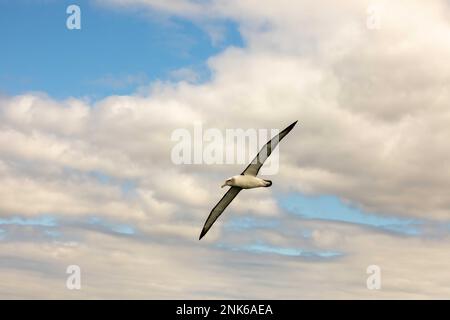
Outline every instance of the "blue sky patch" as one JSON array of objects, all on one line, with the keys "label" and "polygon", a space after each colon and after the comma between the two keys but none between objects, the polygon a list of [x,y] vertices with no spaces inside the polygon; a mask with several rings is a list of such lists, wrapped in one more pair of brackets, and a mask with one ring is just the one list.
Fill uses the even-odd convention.
[{"label": "blue sky patch", "polygon": [[312,259],[316,258],[320,259],[333,258],[337,257],[342,256],[342,253],[335,251],[314,250],[314,249],[307,250],[298,248],[289,248],[273,246],[261,243],[255,243],[257,244],[246,245],[238,247],[228,246],[230,245],[219,244],[217,247],[234,251],[244,251],[257,254],[274,254],[283,256],[296,257],[310,258]]},{"label": "blue sky patch", "polygon": [[97,217],[90,217],[87,222],[92,225],[98,226],[112,232],[124,235],[133,235],[137,232],[133,226],[127,224],[111,222],[101,218]]},{"label": "blue sky patch", "polygon": [[47,216],[38,217],[34,218],[26,218],[15,216],[17,217],[5,218],[0,218],[0,225],[8,225],[29,226],[35,226],[52,227],[56,227],[57,225],[56,221],[54,218]]},{"label": "blue sky patch", "polygon": [[242,40],[234,22],[224,21],[220,26],[224,34],[224,41],[214,44],[207,32],[192,22],[179,18],[151,19],[143,12],[136,10],[118,10],[98,5],[91,1],[81,0],[76,3],[81,9],[81,30],[69,30],[66,26],[67,13],[66,8],[74,1],[0,1],[0,37],[2,41],[2,59],[0,59],[0,90],[11,95],[16,95],[31,91],[42,91],[56,98],[88,96],[94,99],[100,99],[109,95],[121,95],[133,93],[137,88],[154,80],[170,80],[173,70],[189,67],[194,70],[201,70],[205,78],[205,61],[229,45],[242,46]]},{"label": "blue sky patch", "polygon": [[308,196],[300,194],[294,194],[279,199],[279,204],[286,210],[304,219],[312,219],[334,221],[343,222],[368,226],[396,233],[413,236],[421,235],[421,227],[424,222],[420,220],[395,216],[383,215],[371,213],[366,213],[341,201],[337,196]]}]

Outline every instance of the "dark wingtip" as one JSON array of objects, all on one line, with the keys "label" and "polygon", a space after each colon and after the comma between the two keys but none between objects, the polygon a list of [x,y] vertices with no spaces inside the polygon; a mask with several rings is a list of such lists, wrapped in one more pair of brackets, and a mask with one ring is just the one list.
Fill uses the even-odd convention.
[{"label": "dark wingtip", "polygon": [[288,131],[288,132],[293,129],[293,127],[297,124],[298,120],[296,120],[296,121],[289,125],[284,131]]},{"label": "dark wingtip", "polygon": [[199,237],[199,240],[201,240],[207,232],[205,229],[202,229],[202,231]]}]

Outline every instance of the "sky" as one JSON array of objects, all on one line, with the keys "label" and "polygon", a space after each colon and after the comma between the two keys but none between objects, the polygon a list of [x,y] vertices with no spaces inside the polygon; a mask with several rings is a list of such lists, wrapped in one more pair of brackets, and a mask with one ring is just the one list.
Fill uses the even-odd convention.
[{"label": "sky", "polygon": [[[0,298],[90,299],[115,298],[162,299],[413,299],[448,298],[450,294],[450,210],[450,152],[448,148],[449,125],[450,67],[447,62],[450,51],[450,4],[444,0],[350,1],[338,4],[330,0],[301,1],[237,0],[187,1],[125,0],[61,1],[0,0],[0,291]],[[220,187],[225,179],[244,170],[242,164],[177,164],[172,161],[173,132],[180,129],[192,132],[197,124],[223,132],[230,129],[282,129],[297,119],[299,123],[279,146],[279,172],[269,177],[273,187],[242,191],[201,241],[197,238],[211,209],[225,192]],[[73,3],[81,9],[81,29],[68,30],[66,8]],[[68,266],[79,265],[81,289],[67,288]],[[379,266],[381,288],[368,288],[370,266]]]}]

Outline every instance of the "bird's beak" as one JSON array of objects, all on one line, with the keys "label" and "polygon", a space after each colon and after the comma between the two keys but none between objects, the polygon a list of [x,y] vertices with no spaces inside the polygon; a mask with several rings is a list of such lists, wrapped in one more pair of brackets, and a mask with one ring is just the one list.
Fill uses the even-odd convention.
[{"label": "bird's beak", "polygon": [[226,184],[224,184],[220,187],[222,188],[228,185]]}]

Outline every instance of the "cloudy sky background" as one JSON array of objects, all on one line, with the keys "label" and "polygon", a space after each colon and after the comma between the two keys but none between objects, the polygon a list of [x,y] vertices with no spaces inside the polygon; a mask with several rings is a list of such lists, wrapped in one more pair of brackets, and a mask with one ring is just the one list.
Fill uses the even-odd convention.
[{"label": "cloudy sky background", "polygon": [[[450,196],[450,155],[448,140],[450,133],[450,40],[450,2],[436,0],[350,1],[225,0],[196,1],[120,0],[77,1],[82,13],[82,30],[66,29],[66,7],[73,2],[45,0],[35,1],[1,1],[0,6],[0,257],[0,298],[347,298],[448,298],[450,294]],[[282,128],[298,118],[299,124],[280,146],[280,172],[272,177],[273,188],[243,191],[202,241],[196,240],[206,217],[224,191],[220,186],[225,178],[242,171],[242,165],[173,165],[171,133],[178,128],[192,130],[195,123],[224,131],[231,128]],[[82,267],[82,291],[66,289],[66,267],[74,264]],[[382,290],[367,290],[367,266],[378,265],[382,272]],[[374,11],[379,15],[379,29],[367,28]]]}]

